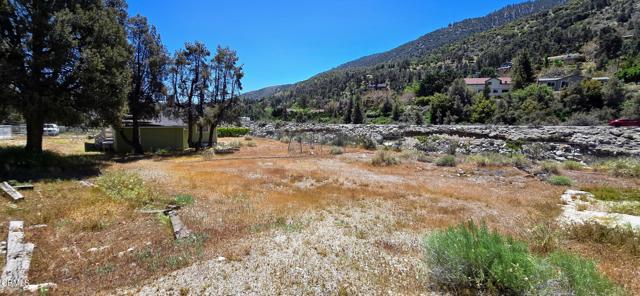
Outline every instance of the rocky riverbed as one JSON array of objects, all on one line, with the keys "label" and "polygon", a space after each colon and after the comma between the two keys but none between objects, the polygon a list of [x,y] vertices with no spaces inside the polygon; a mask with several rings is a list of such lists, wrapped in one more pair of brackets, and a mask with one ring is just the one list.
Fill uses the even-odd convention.
[{"label": "rocky riverbed", "polygon": [[329,144],[364,141],[372,142],[378,145],[409,147],[421,150],[447,152],[454,145],[459,153],[502,152],[513,151],[514,148],[523,152],[531,158],[564,160],[569,159],[581,160],[588,156],[606,157],[611,156],[640,156],[640,128],[617,128],[605,126],[505,126],[479,125],[431,125],[427,126],[405,125],[362,125],[268,122],[257,122],[245,121],[244,125],[251,128],[253,135],[270,138],[290,138],[303,137],[305,141]]}]

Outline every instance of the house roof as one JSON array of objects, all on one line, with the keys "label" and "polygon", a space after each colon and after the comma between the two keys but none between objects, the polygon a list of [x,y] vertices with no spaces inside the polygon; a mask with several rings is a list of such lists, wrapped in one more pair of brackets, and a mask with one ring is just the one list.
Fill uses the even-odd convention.
[{"label": "house roof", "polygon": [[[465,78],[464,80],[467,85],[485,85],[488,80],[493,79],[491,78]],[[501,84],[511,84],[512,80],[511,77],[497,77],[496,79],[500,80]]]},{"label": "house roof", "polygon": [[568,75],[557,77],[542,77],[538,78],[539,83],[540,82],[544,82],[557,81],[565,79],[570,77],[579,76],[578,74],[571,74],[573,75]]},{"label": "house roof", "polygon": [[[139,120],[140,126],[151,127],[183,127],[187,126],[183,119],[179,118],[174,118],[160,113],[160,116],[149,120]],[[125,115],[122,121],[123,126],[132,126],[132,119],[131,115]]]},{"label": "house roof", "polygon": [[562,60],[577,59],[581,59],[585,56],[579,53],[571,53],[569,54],[555,56],[551,56],[547,59],[551,61],[556,60]]}]

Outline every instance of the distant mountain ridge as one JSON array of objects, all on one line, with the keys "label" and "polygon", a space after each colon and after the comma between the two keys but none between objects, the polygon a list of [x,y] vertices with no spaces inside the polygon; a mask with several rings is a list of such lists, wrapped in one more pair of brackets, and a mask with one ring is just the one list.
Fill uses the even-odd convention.
[{"label": "distant mountain ridge", "polygon": [[385,63],[414,59],[423,57],[432,51],[443,46],[466,38],[474,34],[502,26],[517,19],[550,9],[558,5],[564,4],[568,0],[538,0],[536,1],[530,1],[509,5],[485,16],[476,18],[467,19],[429,33],[415,40],[388,51],[367,56],[348,62],[337,67],[336,69],[341,69],[361,67],[370,67]]},{"label": "distant mountain ridge", "polygon": [[291,86],[293,85],[291,84],[287,84],[283,85],[279,85],[267,87],[257,90],[248,92],[241,95],[242,98],[246,100],[251,101],[258,100],[265,97],[272,96],[279,92],[280,91],[285,90]]}]

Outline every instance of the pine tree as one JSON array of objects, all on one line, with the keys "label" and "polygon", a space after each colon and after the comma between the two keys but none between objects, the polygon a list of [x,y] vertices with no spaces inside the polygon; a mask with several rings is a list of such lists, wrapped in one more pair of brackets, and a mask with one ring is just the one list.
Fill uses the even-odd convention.
[{"label": "pine tree", "polygon": [[361,101],[358,97],[355,102],[352,114],[352,123],[355,124],[362,124],[363,122],[363,116],[361,104]]},{"label": "pine tree", "polygon": [[392,111],[392,118],[394,121],[398,121],[400,118],[400,104],[398,100],[397,99],[394,103]]},{"label": "pine tree", "polygon": [[123,133],[123,139],[133,147],[136,154],[143,154],[143,149],[140,137],[139,121],[143,119],[148,119],[154,117],[157,113],[156,108],[156,104],[159,98],[165,94],[165,88],[163,82],[167,72],[168,57],[166,51],[154,26],[149,26],[146,18],[138,15],[129,19],[127,23],[127,31],[129,42],[133,50],[129,66],[131,74],[131,88],[128,95],[128,102],[129,112],[132,117],[132,139],[129,140]]},{"label": "pine tree", "polygon": [[346,110],[345,110],[343,119],[343,123],[347,124],[352,123],[352,111],[354,107],[353,97],[348,100],[348,104]]},{"label": "pine tree", "polygon": [[535,81],[535,78],[532,63],[528,53],[526,51],[522,51],[515,60],[513,67],[513,79],[514,89],[522,89]]},{"label": "pine tree", "polygon": [[421,112],[417,110],[416,110],[414,114],[415,124],[418,125],[422,125],[424,124],[424,120]]},{"label": "pine tree", "polygon": [[382,104],[380,108],[380,112],[384,115],[382,116],[389,116],[390,112],[391,114],[394,107],[389,99],[390,98],[386,98]]}]

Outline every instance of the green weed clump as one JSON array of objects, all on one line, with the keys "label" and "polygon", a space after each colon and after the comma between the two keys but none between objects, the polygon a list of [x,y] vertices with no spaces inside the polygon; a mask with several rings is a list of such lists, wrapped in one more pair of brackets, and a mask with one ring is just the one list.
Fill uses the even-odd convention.
[{"label": "green weed clump", "polygon": [[594,194],[595,198],[600,200],[607,201],[635,201],[640,202],[640,189],[632,188],[621,188],[615,187],[606,186],[602,187],[588,187],[583,190]]},{"label": "green weed clump", "polygon": [[186,194],[179,194],[174,197],[174,203],[179,206],[187,206],[193,204],[193,196]]},{"label": "green weed clump", "polygon": [[398,164],[400,162],[398,158],[394,156],[391,152],[384,150],[378,150],[372,159],[372,165],[377,166],[389,166]]},{"label": "green weed clump", "polygon": [[575,255],[556,251],[545,258],[531,254],[526,244],[488,229],[486,225],[478,226],[472,222],[461,225],[427,235],[424,241],[425,261],[429,266],[432,279],[444,288],[453,291],[470,291],[477,294],[518,295],[621,295],[623,291],[598,272],[593,261],[587,260]]},{"label": "green weed clump", "polygon": [[563,176],[553,175],[555,176],[552,176],[547,180],[550,184],[558,186],[570,186],[574,183],[573,182],[569,177]]},{"label": "green weed clump", "polygon": [[455,167],[456,165],[456,161],[455,156],[451,155],[446,155],[436,160],[436,164],[437,166],[448,167]]},{"label": "green weed clump", "polygon": [[145,186],[143,179],[138,174],[124,171],[110,171],[97,178],[96,183],[97,187],[112,199],[125,201],[137,205],[145,205],[152,202],[158,198],[157,194]]}]

